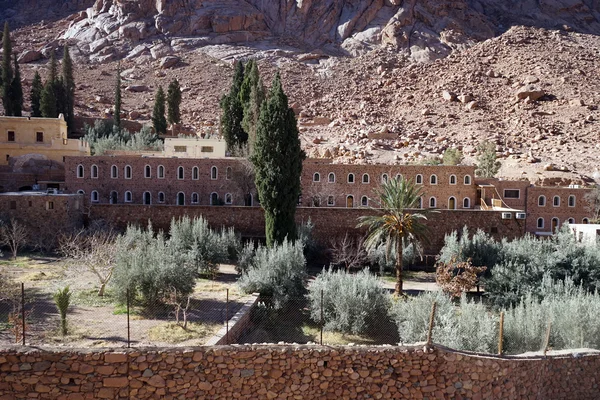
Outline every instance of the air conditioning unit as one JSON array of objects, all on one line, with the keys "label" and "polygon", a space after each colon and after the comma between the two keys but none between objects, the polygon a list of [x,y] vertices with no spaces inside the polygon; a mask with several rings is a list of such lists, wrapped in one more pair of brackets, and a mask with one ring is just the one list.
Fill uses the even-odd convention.
[{"label": "air conditioning unit", "polygon": [[508,212],[503,212],[501,216],[503,220],[504,219],[511,219],[512,217],[512,213]]},{"label": "air conditioning unit", "polygon": [[516,213],[515,215],[516,219],[526,219],[526,213]]}]

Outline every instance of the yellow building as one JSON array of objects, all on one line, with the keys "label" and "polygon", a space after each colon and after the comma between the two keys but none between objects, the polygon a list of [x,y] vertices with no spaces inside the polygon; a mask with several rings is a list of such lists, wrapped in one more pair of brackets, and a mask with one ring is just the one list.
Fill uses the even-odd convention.
[{"label": "yellow building", "polygon": [[224,140],[216,139],[206,139],[198,137],[199,138],[165,138],[163,155],[166,157],[191,158],[222,158],[226,157],[226,144]]},{"label": "yellow building", "polygon": [[65,156],[90,156],[90,145],[83,140],[67,138],[67,125],[62,114],[57,118],[10,117],[0,117],[0,165],[8,165],[10,158],[30,154],[40,154],[51,160],[63,163]]}]

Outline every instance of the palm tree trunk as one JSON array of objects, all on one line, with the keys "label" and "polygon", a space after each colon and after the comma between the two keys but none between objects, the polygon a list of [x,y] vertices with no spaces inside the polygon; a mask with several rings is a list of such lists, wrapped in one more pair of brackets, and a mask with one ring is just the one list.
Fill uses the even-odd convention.
[{"label": "palm tree trunk", "polygon": [[396,277],[395,294],[400,297],[403,293],[403,279],[402,275],[403,269],[403,261],[402,259],[403,255],[402,238],[398,238],[396,245],[397,249],[396,250]]}]

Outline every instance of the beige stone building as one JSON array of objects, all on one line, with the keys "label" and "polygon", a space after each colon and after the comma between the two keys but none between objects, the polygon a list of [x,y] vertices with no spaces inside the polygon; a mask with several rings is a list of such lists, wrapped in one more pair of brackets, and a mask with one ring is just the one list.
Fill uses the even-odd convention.
[{"label": "beige stone building", "polygon": [[206,139],[198,137],[199,138],[165,138],[163,155],[166,157],[189,158],[224,158],[226,155],[226,144],[224,140],[216,139]]}]

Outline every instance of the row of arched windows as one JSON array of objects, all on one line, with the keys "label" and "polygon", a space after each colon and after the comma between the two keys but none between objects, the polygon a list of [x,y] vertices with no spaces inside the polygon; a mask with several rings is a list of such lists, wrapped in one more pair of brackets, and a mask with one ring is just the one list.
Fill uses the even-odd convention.
[{"label": "row of arched windows", "polygon": [[[346,207],[351,208],[355,207],[354,200],[354,195],[346,195]],[[455,197],[451,196],[448,200],[448,209],[457,209],[457,201]],[[321,206],[321,196],[313,196],[312,201],[312,206],[317,207]],[[365,207],[369,206],[369,198],[366,196],[361,196],[360,202],[360,206]],[[428,204],[429,208],[437,208],[437,201],[436,197],[430,197]],[[462,205],[464,209],[468,209],[471,207],[471,203],[470,198],[466,197],[463,200]],[[335,198],[332,194],[327,197],[327,206],[335,206]],[[423,208],[423,199],[420,197],[416,208]]]},{"label": "row of arched windows", "polygon": [[[132,167],[127,164],[124,168],[123,175],[125,179],[132,179],[133,173]],[[165,168],[162,164],[156,167],[156,177],[160,179],[165,178]],[[111,178],[115,179],[119,178],[119,169],[116,165],[112,165],[110,169]],[[197,181],[200,177],[200,172],[199,167],[195,166],[191,170],[191,178]],[[85,167],[81,164],[77,166],[77,178],[85,178]],[[177,169],[177,179],[181,180],[185,179],[185,167],[179,166]],[[215,166],[211,166],[210,175],[211,180],[218,180],[218,168]],[[91,165],[91,178],[99,178],[99,169],[97,165]],[[144,178],[152,178],[152,167],[149,165],[145,165],[144,170]],[[228,180],[232,179],[232,173],[233,175],[232,167],[226,167],[226,179]]]},{"label": "row of arched windows", "polygon": [[[561,203],[561,197],[557,195],[552,198],[552,205],[555,207],[560,207]],[[574,195],[569,195],[568,200],[568,206],[571,207],[575,207],[576,205],[576,196]],[[543,194],[538,197],[538,206],[542,207],[546,206],[546,198]]]},{"label": "row of arched windows", "polygon": [[[229,205],[233,204],[233,195],[227,192],[222,200],[217,193],[214,192],[210,194],[209,201],[209,205],[217,205],[224,204]],[[152,193],[148,191],[142,193],[142,204],[147,205],[153,204]],[[180,205],[186,205],[186,194],[183,192],[178,192],[175,199],[175,204]],[[109,195],[109,204],[115,204],[119,203],[119,195],[117,191],[111,191]],[[124,203],[131,203],[135,201],[131,191],[125,191],[123,199]],[[190,204],[199,204],[200,200],[199,193],[193,192],[189,198]],[[93,202],[100,202],[99,192],[95,190],[90,193],[90,200]],[[157,203],[165,203],[166,196],[164,192],[158,192],[156,199]],[[83,190],[78,190],[78,194],[86,195]]]},{"label": "row of arched windows", "polygon": [[[553,217],[551,220],[551,231],[555,233],[559,229],[560,225],[560,221],[558,217]],[[545,227],[545,220],[542,216],[537,219],[537,226],[536,224],[537,229],[544,229]],[[576,223],[575,219],[571,217],[566,220],[569,224],[574,224]],[[588,218],[583,218],[582,220],[582,224],[588,224],[589,222]]]},{"label": "row of arched windows", "polygon": [[[332,172],[327,175],[327,183],[336,183],[336,175]],[[438,185],[438,176],[434,174],[429,177],[429,183],[432,185]],[[347,183],[356,183],[356,178],[354,173],[349,173],[347,176]],[[370,184],[370,175],[366,173],[362,175],[361,182],[365,184]],[[450,175],[449,180],[449,185],[456,185],[458,180],[456,175]],[[313,174],[313,182],[321,182],[321,175],[318,171]],[[415,177],[415,184],[423,184],[423,175],[417,174]],[[463,181],[466,186],[471,184],[471,175],[464,175]],[[381,177],[381,184],[389,182],[389,175],[384,173]],[[402,174],[398,174],[394,177],[398,180],[402,179]]]}]

